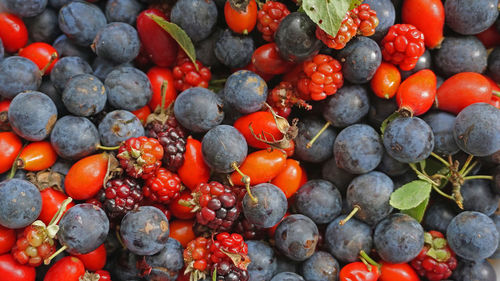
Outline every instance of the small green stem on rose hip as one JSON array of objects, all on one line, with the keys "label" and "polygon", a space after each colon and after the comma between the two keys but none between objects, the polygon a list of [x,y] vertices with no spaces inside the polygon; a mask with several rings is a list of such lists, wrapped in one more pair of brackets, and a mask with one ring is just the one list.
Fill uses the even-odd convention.
[{"label": "small green stem on rose hip", "polygon": [[483,175],[476,175],[472,176],[464,177],[464,180],[481,179],[493,180],[493,176]]},{"label": "small green stem on rose hip", "polygon": [[493,90],[492,92],[493,94],[494,95],[498,97],[500,97],[500,91]]},{"label": "small green stem on rose hip", "polygon": [[61,248],[56,251],[56,252],[46,259],[44,260],[44,264],[46,265],[50,264],[51,260],[55,258],[58,255],[64,251],[69,247],[66,246],[62,246]]},{"label": "small green stem on rose hip", "polygon": [[339,222],[339,225],[343,226],[346,223],[360,210],[361,210],[361,207],[358,205],[354,205],[354,207],[352,211],[350,212],[348,216]]},{"label": "small green stem on rose hip", "polygon": [[431,151],[431,156],[432,156],[441,162],[447,167],[451,166],[450,165],[448,162],[438,155],[436,153],[432,152]]},{"label": "small green stem on rose hip", "polygon": [[249,196],[254,203],[258,203],[258,199],[252,195],[250,188],[250,185],[251,181],[250,177],[244,174],[238,167],[237,163],[235,162],[233,162],[231,166],[236,172],[242,176],[241,182],[245,184],[245,187]]},{"label": "small green stem on rose hip", "polygon": [[47,226],[55,225],[57,224],[64,214],[65,211],[67,207],[72,201],[73,199],[70,197],[68,197],[68,198],[64,200],[58,210],[49,223],[49,225]]},{"label": "small green stem on rose hip", "polygon": [[314,143],[321,135],[331,124],[328,120],[325,124],[317,134],[306,144],[306,148],[311,148]]},{"label": "small green stem on rose hip", "polygon": [[120,146],[109,147],[98,145],[95,147],[100,150],[102,150],[111,151],[116,150],[120,148]]},{"label": "small green stem on rose hip", "polygon": [[362,258],[370,264],[370,265],[375,266],[380,269],[381,265],[374,260],[363,250],[361,250],[359,255],[360,255],[361,259]]}]

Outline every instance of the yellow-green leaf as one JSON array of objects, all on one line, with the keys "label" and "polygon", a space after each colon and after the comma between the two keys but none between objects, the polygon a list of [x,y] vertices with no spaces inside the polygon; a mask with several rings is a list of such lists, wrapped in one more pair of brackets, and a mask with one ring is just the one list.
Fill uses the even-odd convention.
[{"label": "yellow-green leaf", "polygon": [[429,198],[432,187],[430,183],[423,180],[415,180],[404,185],[392,193],[390,199],[390,205],[397,209],[402,210],[408,210],[416,207]]},{"label": "yellow-green leaf", "polygon": [[302,0],[302,6],[304,11],[311,19],[314,22],[323,30],[328,34],[335,37],[341,25],[343,19],[349,10],[352,0]]},{"label": "yellow-green leaf", "polygon": [[402,210],[401,212],[406,214],[409,215],[414,218],[419,222],[421,222],[423,218],[429,201],[429,197],[428,197],[416,207],[411,209],[406,210]]},{"label": "yellow-green leaf", "polygon": [[172,37],[179,45],[184,51],[190,59],[196,66],[196,53],[195,48],[190,38],[183,29],[174,23],[170,22],[159,16],[152,14],[146,14],[163,29],[172,36]]}]

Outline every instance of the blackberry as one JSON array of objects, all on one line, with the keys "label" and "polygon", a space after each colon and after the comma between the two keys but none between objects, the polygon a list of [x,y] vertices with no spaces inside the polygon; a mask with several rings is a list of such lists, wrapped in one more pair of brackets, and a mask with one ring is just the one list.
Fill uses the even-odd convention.
[{"label": "blackberry", "polygon": [[[196,210],[196,223],[194,229],[201,232],[205,232],[201,226],[204,226],[213,231],[229,231],[233,226],[235,222],[239,217],[241,208],[238,203],[237,196],[228,186],[225,186],[218,182],[213,181],[209,183],[201,183],[198,185],[193,193],[193,199],[189,202],[196,207],[193,209]],[[200,226],[196,226],[197,223]]]},{"label": "blackberry", "polygon": [[128,212],[135,209],[139,206],[139,203],[143,198],[142,188],[138,181],[128,177],[118,179],[114,179],[107,182],[104,188],[100,190],[97,196],[98,200],[102,203],[103,208],[110,219],[121,218]]},{"label": "blackberry", "polygon": [[263,228],[261,228],[249,221],[243,216],[241,216],[241,217],[235,225],[234,228],[234,232],[241,234],[244,238],[246,240],[261,240],[265,238],[265,233]]},{"label": "blackberry", "polygon": [[249,280],[249,275],[247,270],[244,270],[239,268],[233,264],[232,264],[228,261],[222,261],[222,262],[215,264],[214,265],[214,270],[216,270],[216,279],[214,280],[221,281],[245,281]]},{"label": "blackberry", "polygon": [[184,155],[186,148],[186,134],[185,130],[177,121],[173,115],[169,115],[164,122],[157,120],[153,120],[146,125],[146,135],[152,138],[158,139],[164,150],[163,163],[166,168],[175,173],[184,162]]}]

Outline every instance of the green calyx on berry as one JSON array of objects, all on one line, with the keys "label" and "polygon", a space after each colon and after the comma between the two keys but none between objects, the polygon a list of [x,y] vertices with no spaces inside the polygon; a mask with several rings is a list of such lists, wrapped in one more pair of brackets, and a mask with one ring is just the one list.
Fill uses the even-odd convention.
[{"label": "green calyx on berry", "polygon": [[436,261],[440,262],[444,262],[448,260],[451,256],[450,252],[447,249],[447,240],[442,237],[438,237],[443,235],[442,234],[438,236],[434,236],[429,232],[425,232],[424,236],[424,240],[425,244],[429,247],[426,253],[426,255],[431,257],[435,259]]}]

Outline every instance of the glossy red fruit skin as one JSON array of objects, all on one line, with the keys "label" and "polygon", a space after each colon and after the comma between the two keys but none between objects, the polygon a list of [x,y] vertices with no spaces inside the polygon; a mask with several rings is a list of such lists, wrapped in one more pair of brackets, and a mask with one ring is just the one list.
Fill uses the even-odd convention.
[{"label": "glossy red fruit skin", "polygon": [[244,136],[249,146],[262,149],[270,147],[270,145],[263,142],[255,138],[252,134],[250,129],[251,127],[255,135],[262,137],[272,142],[274,137],[275,140],[279,140],[283,138],[283,134],[279,130],[275,121],[271,113],[266,111],[258,111],[241,117],[235,121],[233,126]]},{"label": "glossy red fruit skin", "polygon": [[436,76],[431,70],[423,69],[412,75],[402,82],[398,89],[396,96],[396,100],[400,109],[404,109],[410,111],[413,115],[418,116],[423,114],[429,110],[434,102],[436,94],[436,87],[437,83]]},{"label": "glossy red fruit skin", "polygon": [[436,98],[436,102],[437,108],[446,111],[456,114],[469,105],[482,102],[487,103],[491,100],[492,94],[492,90],[490,82],[482,75],[474,72],[463,72],[452,76],[443,82],[437,91]]},{"label": "glossy red fruit skin", "polygon": [[100,246],[95,250],[89,253],[80,255],[75,255],[78,259],[82,261],[84,265],[86,270],[96,271],[101,269],[105,266],[106,262],[106,250],[104,246],[104,244]]},{"label": "glossy red fruit skin", "polygon": [[169,21],[169,18],[159,10],[155,9],[148,9],[140,13],[137,18],[137,30],[142,44],[146,52],[150,57],[151,60],[157,65],[163,67],[170,67],[175,61],[177,56],[178,46],[176,41],[165,31],[148,16],[149,13],[163,18]]},{"label": "glossy red fruit skin", "polygon": [[483,44],[486,48],[487,49],[493,48],[497,46],[500,46],[500,31],[498,30],[497,29],[495,25],[493,25],[484,31],[480,33],[475,35]]},{"label": "glossy red fruit skin", "polygon": [[67,256],[53,264],[46,274],[43,280],[46,281],[79,281],[80,276],[85,275],[85,267],[82,261],[75,257],[71,256]]},{"label": "glossy red fruit skin", "polygon": [[12,281],[35,281],[36,277],[36,273],[35,268],[28,266],[18,264],[14,259],[11,254],[5,254],[0,256],[0,272],[1,280]]},{"label": "glossy red fruit skin", "polygon": [[186,141],[186,151],[184,155],[184,162],[182,166],[178,169],[178,174],[183,184],[191,190],[194,190],[199,183],[207,183],[209,179],[210,175],[210,169],[204,161],[202,153],[202,146],[201,142],[189,136]]},{"label": "glossy red fruit skin", "polygon": [[183,220],[187,220],[195,218],[196,212],[192,212],[193,208],[184,206],[180,204],[179,205],[179,200],[190,201],[193,197],[190,192],[191,191],[184,190],[178,198],[173,201],[169,206],[173,216],[179,219]]},{"label": "glossy red fruit skin", "polygon": [[16,242],[16,235],[15,230],[7,228],[0,226],[0,255],[9,252],[12,248]]},{"label": "glossy red fruit skin", "polygon": [[391,264],[384,262],[382,262],[380,273],[379,281],[421,281],[417,274],[410,265],[405,263],[401,264]]},{"label": "glossy red fruit skin", "polygon": [[[38,219],[43,221],[47,225],[48,225],[61,206],[64,200],[65,200],[69,197],[67,195],[60,191],[55,190],[51,188],[46,188],[40,192],[42,200],[42,209]],[[65,212],[76,204],[74,202],[70,202],[66,208]]]},{"label": "glossy red fruit skin", "polygon": [[[29,59],[37,65],[40,70],[44,69],[50,62],[54,54],[58,56],[57,50],[49,44],[42,42],[35,42],[23,48],[19,51],[18,55]],[[56,58],[51,62],[49,67],[45,70],[44,74],[49,74],[53,67],[59,59]]]},{"label": "glossy red fruit skin", "polygon": [[[360,262],[354,262],[346,265],[341,269],[340,274],[340,281],[377,281],[379,277],[380,272],[376,266],[371,266],[371,272],[368,268],[364,263]],[[396,279],[391,281],[397,281]]]},{"label": "glossy red fruit skin", "polygon": [[443,35],[443,29],[445,21],[445,13],[443,4],[441,0],[404,0],[402,8],[402,17],[403,23],[407,23],[413,25],[424,34],[424,38],[425,46],[429,48],[435,48],[439,46],[444,38]]},{"label": "glossy red fruit skin", "polygon": [[0,135],[0,173],[3,173],[9,170],[12,166],[15,160],[22,148],[22,144],[21,140],[18,136],[11,132],[1,132]]},{"label": "glossy red fruit skin", "polygon": [[165,67],[161,67],[155,66],[150,69],[147,73],[149,79],[152,87],[153,93],[152,97],[148,105],[153,113],[157,108],[161,106],[162,98],[161,88],[163,83],[166,82],[167,84],[166,88],[165,103],[165,109],[174,101],[177,96],[177,92],[174,85],[175,81],[173,74],[171,70]]},{"label": "glossy red fruit skin", "polygon": [[17,52],[21,48],[25,46],[28,41],[28,32],[26,27],[22,19],[12,14],[6,13],[0,13],[0,37],[2,41],[4,47],[6,51],[12,53]]},{"label": "glossy red fruit skin", "polygon": [[250,0],[245,10],[243,11],[234,10],[229,1],[226,1],[224,8],[224,13],[227,25],[234,32],[241,34],[247,34],[251,32],[254,28],[256,24],[257,20],[257,4],[255,0]]},{"label": "glossy red fruit skin", "polygon": [[252,56],[252,62],[256,69],[264,73],[269,74],[277,75],[282,74],[288,71],[292,66],[293,68],[293,63],[283,60],[279,54],[277,47],[275,43],[269,43],[261,46],[255,50]]}]

